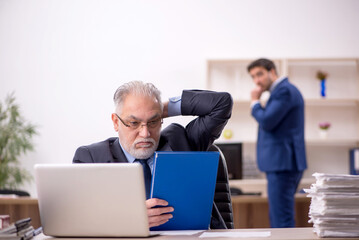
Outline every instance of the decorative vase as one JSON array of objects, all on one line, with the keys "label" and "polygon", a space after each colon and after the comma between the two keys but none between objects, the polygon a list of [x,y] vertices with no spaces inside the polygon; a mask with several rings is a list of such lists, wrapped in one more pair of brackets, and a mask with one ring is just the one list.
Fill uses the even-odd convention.
[{"label": "decorative vase", "polygon": [[321,79],[320,83],[321,91],[321,97],[324,97],[322,98],[326,97],[326,87],[325,82],[326,84],[326,79]]},{"label": "decorative vase", "polygon": [[327,139],[328,137],[328,130],[326,129],[320,129],[319,131],[319,135],[320,139]]}]

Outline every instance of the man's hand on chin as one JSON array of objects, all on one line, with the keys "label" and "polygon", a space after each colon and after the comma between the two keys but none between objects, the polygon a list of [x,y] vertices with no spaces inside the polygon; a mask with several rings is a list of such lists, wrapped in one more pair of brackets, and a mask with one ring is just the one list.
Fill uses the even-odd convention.
[{"label": "man's hand on chin", "polygon": [[256,101],[260,99],[261,95],[263,92],[263,91],[262,87],[261,87],[257,85],[257,86],[252,89],[251,94],[251,99],[252,101]]},{"label": "man's hand on chin", "polygon": [[[163,224],[173,217],[172,213],[171,215],[170,213],[174,211],[173,207],[169,207],[167,201],[160,199],[156,198],[153,198],[146,200],[146,204],[148,217],[149,223],[149,227],[155,227]],[[155,207],[157,206],[162,206],[160,207]]]}]

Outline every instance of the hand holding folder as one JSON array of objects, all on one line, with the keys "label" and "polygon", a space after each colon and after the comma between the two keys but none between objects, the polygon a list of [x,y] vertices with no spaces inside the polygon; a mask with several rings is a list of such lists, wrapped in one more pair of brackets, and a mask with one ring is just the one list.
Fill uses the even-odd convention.
[{"label": "hand holding folder", "polygon": [[149,227],[155,227],[161,225],[165,223],[170,219],[173,218],[172,212],[174,211],[173,207],[169,206],[168,207],[168,202],[162,199],[155,198],[151,198],[147,200],[146,201],[146,205],[148,213],[149,223]]}]

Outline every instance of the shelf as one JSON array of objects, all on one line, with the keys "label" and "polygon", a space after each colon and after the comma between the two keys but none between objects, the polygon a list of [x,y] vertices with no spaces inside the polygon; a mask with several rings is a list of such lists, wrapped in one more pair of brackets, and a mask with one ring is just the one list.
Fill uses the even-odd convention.
[{"label": "shelf", "polygon": [[215,141],[214,144],[230,144],[243,143],[247,144],[248,143],[252,144],[256,143],[256,140],[251,140],[245,139],[247,140],[241,139],[233,139],[227,140],[219,139]]},{"label": "shelf", "polygon": [[306,144],[308,145],[315,146],[354,146],[352,147],[358,146],[359,142],[359,138],[353,139],[337,139],[331,138],[333,139],[327,138],[329,139],[310,139],[306,140]]},{"label": "shelf", "polygon": [[[338,99],[330,98],[320,98],[316,99],[312,98],[308,98],[310,99],[305,99],[305,105],[308,106],[351,106],[356,107],[354,106],[359,106],[359,98],[347,98],[349,99],[341,98],[342,99],[336,98]],[[250,106],[251,102],[251,100],[241,99],[234,99],[234,105],[237,106],[244,106],[242,105]]]},{"label": "shelf", "polygon": [[305,99],[305,105],[308,106],[358,106],[359,104],[359,99],[357,98],[352,98],[344,99],[346,98],[338,99],[325,98],[321,99],[317,98],[319,99]]},{"label": "shelf", "polygon": [[[308,106],[354,106],[359,105],[359,98],[347,98],[349,99],[342,98],[338,99],[340,98],[335,99],[333,98],[316,98],[318,99],[312,98],[308,98],[310,99],[305,99],[305,104]],[[251,100],[247,99],[234,99],[234,105],[247,105],[249,106],[251,102]]]},{"label": "shelf", "polygon": [[[305,142],[307,145],[314,146],[352,146],[354,147],[359,145],[359,138],[353,139],[337,139],[331,138],[333,139],[328,138],[330,139],[306,139]],[[220,139],[215,142],[215,143],[226,144],[235,143],[252,144],[256,144],[257,141],[253,139],[234,139],[226,140]]]},{"label": "shelf", "polygon": [[[267,181],[264,177],[264,179],[233,179],[229,180],[229,183],[230,187],[234,187],[239,188],[244,192],[261,192],[265,196],[267,192]],[[314,177],[309,177],[307,178],[302,178],[298,187],[298,189],[309,188],[310,188],[311,184],[315,183],[315,181],[316,181]]]},{"label": "shelf", "polygon": [[234,105],[250,105],[251,101],[252,100],[247,99],[249,100],[242,99],[244,100],[240,99],[233,99],[234,103]]},{"label": "shelf", "polygon": [[286,61],[287,65],[310,66],[320,66],[318,67],[325,66],[348,66],[355,67],[358,63],[358,59],[356,58],[309,58],[307,59],[286,59]]}]

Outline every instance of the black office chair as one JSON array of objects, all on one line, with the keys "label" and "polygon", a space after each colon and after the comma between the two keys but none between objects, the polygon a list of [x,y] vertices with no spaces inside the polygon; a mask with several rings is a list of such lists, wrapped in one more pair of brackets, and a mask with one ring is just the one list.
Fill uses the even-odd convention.
[{"label": "black office chair", "polygon": [[215,203],[213,207],[216,207],[228,229],[234,229],[233,218],[233,213],[229,183],[227,166],[225,158],[222,152],[219,147],[213,144],[208,151],[217,151],[220,153],[219,166],[218,165],[217,179],[215,191],[214,202]]},{"label": "black office chair", "polygon": [[[233,218],[233,214],[228,176],[227,166],[224,155],[221,151],[216,145],[212,145],[207,151],[218,151],[220,154],[220,159],[218,169],[216,186],[210,227],[213,229],[234,229]],[[185,128],[179,124],[172,124],[161,132],[161,136],[168,141],[173,151],[194,151],[198,149],[192,149],[186,136]],[[166,138],[173,134],[177,134],[178,138]]]}]

